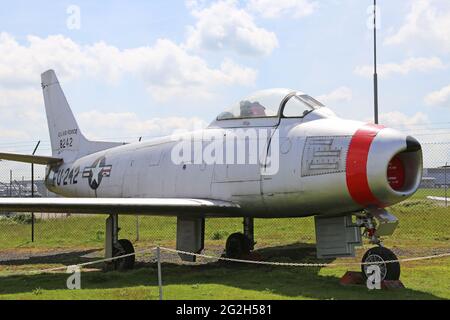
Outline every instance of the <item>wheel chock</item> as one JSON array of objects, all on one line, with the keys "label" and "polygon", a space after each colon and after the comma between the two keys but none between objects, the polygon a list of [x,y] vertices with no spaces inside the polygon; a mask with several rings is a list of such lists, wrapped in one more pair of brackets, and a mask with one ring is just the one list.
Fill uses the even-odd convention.
[{"label": "wheel chock", "polygon": [[363,285],[365,284],[365,280],[362,274],[362,272],[349,271],[348,270],[340,280],[340,284],[344,286],[353,285]]},{"label": "wheel chock", "polygon": [[[339,282],[340,284],[344,286],[355,285],[361,285],[366,286],[366,280],[362,273],[363,272],[347,271],[341,278]],[[404,289],[405,287],[401,281],[399,280],[384,280],[382,281],[381,282],[381,289],[384,290],[400,289]]]}]

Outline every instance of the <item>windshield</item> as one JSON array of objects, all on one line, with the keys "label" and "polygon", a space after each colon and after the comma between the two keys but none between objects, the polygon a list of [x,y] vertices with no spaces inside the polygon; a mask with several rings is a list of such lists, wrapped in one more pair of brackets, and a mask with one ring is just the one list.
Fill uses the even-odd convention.
[{"label": "windshield", "polygon": [[256,118],[273,117],[277,116],[280,105],[283,100],[292,90],[284,89],[270,89],[268,90],[260,91],[240,101],[230,109],[220,114],[217,118],[217,120],[241,119],[246,118]]},{"label": "windshield", "polygon": [[324,107],[324,105],[315,99],[310,96],[305,94],[302,94],[300,95],[295,96],[304,102],[313,108]]},{"label": "windshield", "polygon": [[302,94],[300,95],[295,95],[290,98],[285,104],[283,111],[283,117],[303,117],[315,109],[323,106],[322,104],[313,98],[307,95]]}]

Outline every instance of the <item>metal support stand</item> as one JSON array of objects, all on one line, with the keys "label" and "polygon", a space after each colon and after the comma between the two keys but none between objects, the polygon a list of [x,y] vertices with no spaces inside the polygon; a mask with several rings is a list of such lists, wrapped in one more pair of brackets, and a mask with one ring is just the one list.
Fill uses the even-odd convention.
[{"label": "metal support stand", "polygon": [[[176,246],[177,250],[190,252],[195,253],[200,253],[204,248],[205,220],[204,218],[177,217],[177,229]],[[196,256],[184,254],[179,253],[179,256],[183,261],[194,262],[196,261]]]},{"label": "metal support stand", "polygon": [[250,250],[254,250],[255,241],[254,240],[254,218],[249,217],[245,217],[243,221],[243,227],[244,235],[249,239],[251,244],[250,249]]},{"label": "metal support stand", "polygon": [[105,258],[112,258],[113,256],[113,251],[114,247],[118,241],[118,234],[119,230],[118,223],[118,214],[110,214],[106,221],[105,243]]}]

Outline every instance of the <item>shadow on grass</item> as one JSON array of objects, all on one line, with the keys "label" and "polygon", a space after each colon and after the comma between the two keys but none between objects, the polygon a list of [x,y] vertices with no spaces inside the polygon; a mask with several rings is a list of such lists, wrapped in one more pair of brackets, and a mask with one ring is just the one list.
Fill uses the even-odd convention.
[{"label": "shadow on grass", "polygon": [[[338,277],[319,275],[321,267],[292,267],[253,265],[238,263],[229,263],[220,261],[201,264],[180,264],[176,262],[164,262],[162,266],[164,290],[168,293],[179,285],[191,286],[193,291],[192,299],[195,299],[195,290],[204,285],[219,285],[281,296],[287,298],[344,299],[441,299],[433,294],[410,289],[401,289],[389,291],[380,290],[370,291],[363,286],[354,286],[344,287],[340,285]],[[86,272],[82,274],[82,289],[97,289],[120,288],[157,285],[156,264],[152,262],[140,262],[135,270],[124,272],[108,272],[98,271]],[[65,289],[67,274],[42,274],[30,276],[10,276],[0,278],[0,294],[29,293],[38,288],[46,290],[52,290]],[[315,245],[296,243],[290,245],[260,249],[256,251],[264,261],[299,262],[332,262],[332,260],[316,260],[315,255]],[[59,261],[65,264],[70,257],[63,255]],[[210,296],[201,296],[205,298],[214,299],[218,297],[211,292]],[[230,299],[240,298],[231,296],[220,296]],[[49,257],[52,263],[56,262],[54,258]],[[42,257],[36,259],[42,264]],[[74,264],[74,259],[68,264]],[[170,295],[175,296],[173,290]]]},{"label": "shadow on grass", "polygon": [[74,251],[66,250],[58,252],[54,251],[39,253],[23,253],[18,256],[10,255],[10,259],[5,261],[8,257],[0,256],[0,266],[18,266],[40,264],[61,264],[69,266],[70,265],[93,261],[100,259],[96,256],[89,257],[89,255],[100,250],[98,249],[85,249],[87,250]]}]

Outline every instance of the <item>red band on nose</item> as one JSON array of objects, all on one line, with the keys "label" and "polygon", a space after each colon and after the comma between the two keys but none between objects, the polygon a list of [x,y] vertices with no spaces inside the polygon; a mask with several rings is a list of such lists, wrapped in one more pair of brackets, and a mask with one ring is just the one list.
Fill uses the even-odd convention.
[{"label": "red band on nose", "polygon": [[383,206],[381,202],[374,196],[369,186],[367,174],[367,163],[369,151],[372,142],[380,130],[384,128],[383,126],[372,124],[367,124],[356,131],[350,142],[346,162],[346,177],[347,187],[352,198],[358,204],[365,206],[377,205],[378,206]]}]

